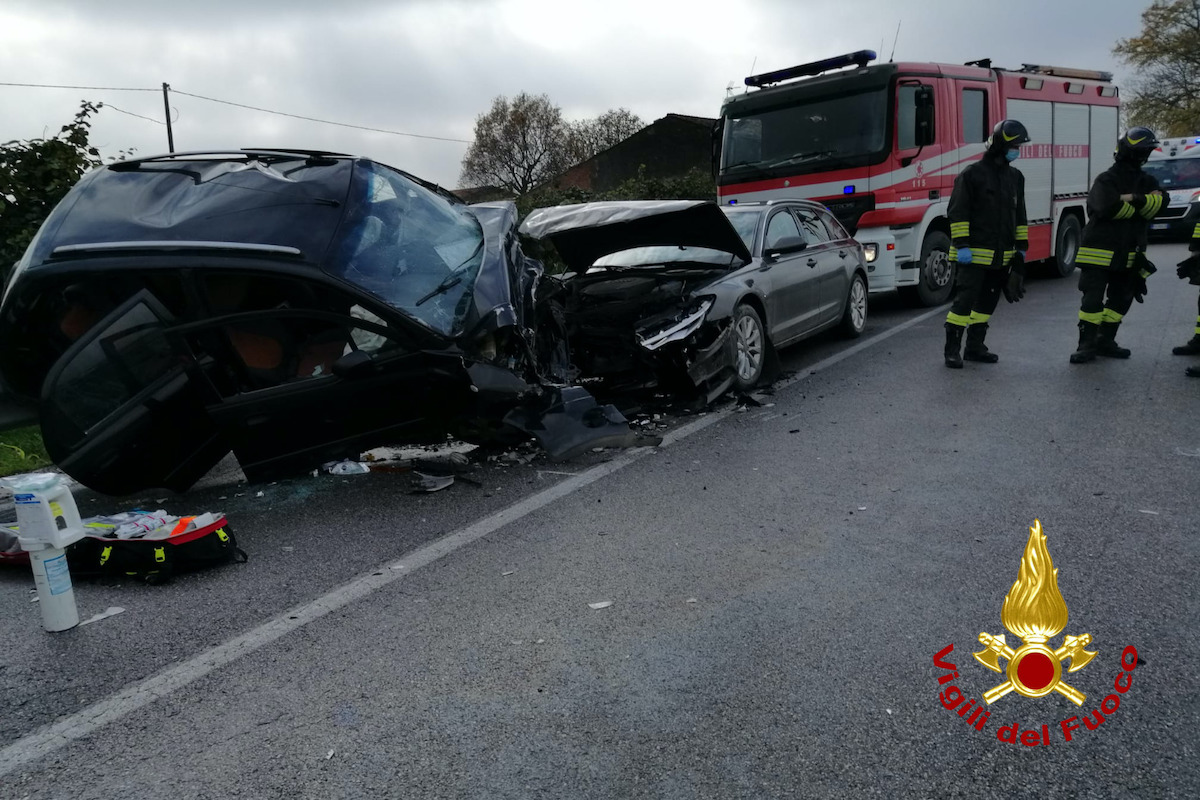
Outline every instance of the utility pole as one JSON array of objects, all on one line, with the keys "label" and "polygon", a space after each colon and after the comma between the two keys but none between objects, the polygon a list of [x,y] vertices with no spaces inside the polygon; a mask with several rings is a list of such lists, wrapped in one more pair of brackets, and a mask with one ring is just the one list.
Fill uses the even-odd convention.
[{"label": "utility pole", "polygon": [[169,101],[169,84],[163,81],[162,85],[164,108],[168,140],[168,149],[170,153],[174,153],[174,147],[173,134]]}]

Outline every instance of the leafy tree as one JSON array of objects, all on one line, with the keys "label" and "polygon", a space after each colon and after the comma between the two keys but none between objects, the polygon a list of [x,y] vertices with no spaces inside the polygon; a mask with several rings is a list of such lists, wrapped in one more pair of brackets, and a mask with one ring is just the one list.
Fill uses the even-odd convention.
[{"label": "leafy tree", "polygon": [[1125,103],[1127,116],[1132,123],[1151,126],[1159,136],[1182,136],[1200,131],[1200,0],[1155,0],[1142,14],[1143,29],[1140,35],[1118,41],[1113,53],[1138,70],[1139,74]]},{"label": "leafy tree", "polygon": [[645,123],[636,115],[624,108],[610,110],[593,119],[572,123],[568,127],[567,150],[571,163],[580,163],[624,140],[645,127]]},{"label": "leafy tree", "polygon": [[522,92],[511,100],[503,96],[495,98],[490,110],[476,118],[473,141],[463,159],[460,183],[465,186],[497,186],[520,195],[564,169],[568,162],[566,147],[567,127],[559,107],[553,104],[546,94],[534,96]]},{"label": "leafy tree", "polygon": [[98,150],[89,143],[90,118],[102,107],[101,103],[83,102],[73,121],[63,127],[57,135],[50,138],[10,141],[0,146],[0,275],[6,277],[13,264],[21,257],[37,229],[70,188],[88,171],[102,164]]}]

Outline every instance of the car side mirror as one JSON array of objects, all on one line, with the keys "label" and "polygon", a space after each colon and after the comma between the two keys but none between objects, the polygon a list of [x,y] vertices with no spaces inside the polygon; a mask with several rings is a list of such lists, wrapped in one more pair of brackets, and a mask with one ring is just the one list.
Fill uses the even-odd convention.
[{"label": "car side mirror", "polygon": [[375,371],[375,364],[372,358],[367,352],[360,350],[354,350],[341,356],[332,364],[332,374],[344,379],[351,379],[360,378]]},{"label": "car side mirror", "polygon": [[915,93],[915,124],[916,128],[914,139],[918,147],[932,145],[935,140],[935,119],[934,96],[933,87],[926,85],[921,85]]},{"label": "car side mirror", "polygon": [[764,250],[764,258],[768,260],[774,260],[780,256],[800,252],[807,248],[807,242],[803,239],[799,237],[784,237],[773,246]]}]

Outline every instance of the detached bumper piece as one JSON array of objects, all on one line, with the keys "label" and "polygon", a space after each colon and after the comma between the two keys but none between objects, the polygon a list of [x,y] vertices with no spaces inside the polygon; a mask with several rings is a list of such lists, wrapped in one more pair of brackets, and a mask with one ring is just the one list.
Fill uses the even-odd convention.
[{"label": "detached bumper piece", "polygon": [[612,405],[601,406],[587,390],[581,387],[569,387],[561,389],[554,389],[508,413],[504,422],[534,437],[552,460],[567,460],[596,447],[630,447],[660,443],[631,430],[625,417]]}]

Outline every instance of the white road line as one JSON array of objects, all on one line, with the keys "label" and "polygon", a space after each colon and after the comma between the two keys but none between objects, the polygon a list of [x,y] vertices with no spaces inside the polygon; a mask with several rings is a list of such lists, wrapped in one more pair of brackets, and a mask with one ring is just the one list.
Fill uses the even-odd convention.
[{"label": "white road line", "polygon": [[[488,535],[655,452],[655,448],[638,448],[569,478],[404,556],[402,572],[398,562],[380,567],[316,599],[292,609],[251,630],[142,681],[130,685],[111,696],[20,739],[0,751],[0,778],[26,764],[45,756],[189,684],[243,656],[256,651],[290,633],[380,589],[401,580],[417,570]],[[941,312],[937,307],[821,361],[776,385],[781,390],[836,364]],[[705,429],[736,412],[731,408],[707,413],[665,435],[660,447],[669,446]]]}]

